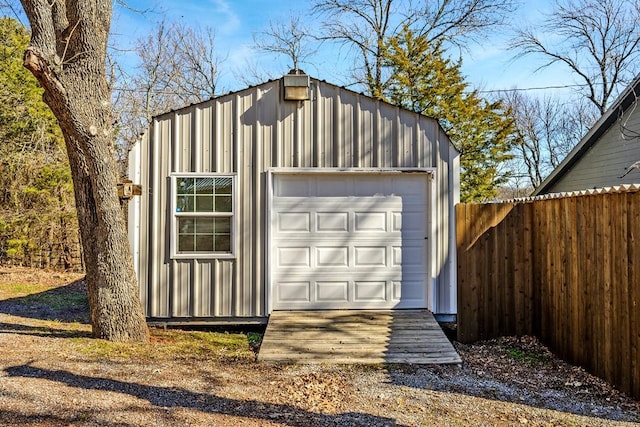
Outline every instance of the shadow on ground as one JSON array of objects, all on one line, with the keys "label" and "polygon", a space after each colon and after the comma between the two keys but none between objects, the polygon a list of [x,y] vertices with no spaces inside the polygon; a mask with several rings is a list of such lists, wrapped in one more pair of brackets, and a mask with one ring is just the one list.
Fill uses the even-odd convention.
[{"label": "shadow on ground", "polygon": [[83,331],[45,327],[31,326],[12,323],[0,322],[0,333],[7,333],[29,335],[50,338],[69,338],[92,337],[91,333],[88,331]]},{"label": "shadow on ground", "polygon": [[504,376],[505,372],[500,372],[507,367],[482,365],[474,361],[467,360],[461,365],[396,365],[388,371],[388,382],[396,386],[406,387],[443,393],[452,393],[491,400],[505,402],[578,415],[615,421],[640,422],[640,413],[633,400],[617,392],[612,392],[611,388],[600,388],[601,380],[591,385],[585,380],[580,387],[571,386],[572,372],[561,372],[545,371],[541,365],[528,365],[524,360],[521,364],[524,368],[515,373]]},{"label": "shadow on ground", "polygon": [[89,311],[85,280],[78,280],[67,285],[59,287],[43,292],[32,294],[26,296],[7,299],[0,301],[0,313],[29,318],[51,321],[70,322],[89,323]]},{"label": "shadow on ground", "polygon": [[[275,404],[250,400],[246,401],[220,397],[212,394],[192,392],[184,389],[144,385],[116,380],[78,375],[67,371],[42,369],[28,365],[21,365],[6,368],[5,373],[11,377],[39,378],[57,382],[86,390],[96,390],[122,393],[142,399],[159,408],[178,408],[191,409],[207,413],[228,415],[250,419],[262,419],[281,423],[288,426],[296,427],[319,426],[403,426],[389,418],[354,412],[335,415],[310,412],[289,405]],[[56,416],[52,414],[52,420],[57,420]]]}]

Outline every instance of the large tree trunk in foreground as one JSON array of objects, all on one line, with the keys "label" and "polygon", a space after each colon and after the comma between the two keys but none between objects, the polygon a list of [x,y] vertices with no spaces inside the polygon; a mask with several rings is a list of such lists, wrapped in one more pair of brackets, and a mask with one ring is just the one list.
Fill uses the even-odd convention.
[{"label": "large tree trunk in foreground", "polygon": [[34,75],[45,89],[44,99],[57,117],[64,135],[71,167],[85,260],[92,328],[95,337],[116,341],[148,341],[148,331],[140,303],[135,275],[122,213],[120,209],[116,186],[118,177],[114,151],[114,140],[110,99],[105,70],[106,47],[111,19],[112,5],[111,0],[20,0],[31,23],[32,41],[25,54],[24,64]]}]

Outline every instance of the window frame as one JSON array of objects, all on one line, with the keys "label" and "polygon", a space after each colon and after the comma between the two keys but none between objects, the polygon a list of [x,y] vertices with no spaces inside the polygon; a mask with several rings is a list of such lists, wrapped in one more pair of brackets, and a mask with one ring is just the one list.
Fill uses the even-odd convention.
[{"label": "window frame", "polygon": [[[173,173],[169,175],[170,183],[170,227],[169,231],[170,239],[170,255],[172,259],[232,259],[236,258],[237,221],[237,178],[236,174],[222,173]],[[231,178],[231,206],[231,213],[209,212],[177,212],[177,201],[178,195],[177,180],[183,178]],[[179,235],[178,226],[178,219],[182,217],[205,218],[227,217],[230,218],[230,252],[188,252],[182,253],[178,252],[178,239]]]}]

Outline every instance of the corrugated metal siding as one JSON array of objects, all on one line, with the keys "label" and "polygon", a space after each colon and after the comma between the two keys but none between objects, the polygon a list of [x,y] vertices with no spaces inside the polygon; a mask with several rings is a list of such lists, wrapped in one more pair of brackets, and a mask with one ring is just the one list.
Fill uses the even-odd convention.
[{"label": "corrugated metal siding", "polygon": [[[451,175],[454,171],[450,159],[458,156],[438,124],[433,120],[324,82],[312,80],[312,99],[301,103],[281,101],[279,80],[159,116],[154,120],[149,139],[142,142],[143,169],[142,184],[148,191],[140,204],[141,216],[148,219],[148,235],[140,234],[148,254],[141,250],[139,275],[148,317],[156,318],[245,318],[266,316],[265,262],[266,210],[266,171],[273,167],[338,168],[361,167],[389,168],[400,167],[436,167],[437,196],[436,218],[438,231],[444,233],[438,240],[436,259],[438,295],[436,311],[449,313],[453,309],[449,274],[445,266],[449,257],[451,197]],[[175,172],[237,173],[236,236],[236,259],[170,260],[169,251],[170,192],[168,176]]]},{"label": "corrugated metal siding", "polygon": [[631,164],[640,159],[640,145],[635,138],[623,139],[620,123],[624,123],[625,127],[633,130],[640,129],[640,110],[630,108],[622,118],[607,130],[604,134],[586,154],[547,191],[552,193],[574,191],[627,184],[640,183],[640,171],[633,171],[623,178],[619,178]]}]

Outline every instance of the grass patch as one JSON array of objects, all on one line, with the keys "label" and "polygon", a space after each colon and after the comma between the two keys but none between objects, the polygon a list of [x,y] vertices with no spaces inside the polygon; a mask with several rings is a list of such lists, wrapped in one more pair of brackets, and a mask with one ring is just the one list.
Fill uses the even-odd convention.
[{"label": "grass patch", "polygon": [[98,360],[111,359],[156,360],[190,359],[195,360],[221,359],[230,360],[254,360],[254,354],[249,347],[246,335],[214,332],[171,330],[151,329],[151,338],[149,343],[138,344],[124,343],[116,343],[103,340],[82,338],[76,338],[72,340],[75,350],[87,357]]},{"label": "grass patch", "polygon": [[44,284],[38,282],[36,283],[3,283],[0,289],[0,299],[5,299],[32,296],[32,295],[48,291],[52,289],[52,286]]},{"label": "grass patch", "polygon": [[40,304],[48,307],[54,310],[59,311],[67,309],[71,309],[88,308],[88,299],[86,294],[71,292],[45,292],[47,293],[32,294],[24,297],[24,304]]},{"label": "grass patch", "polygon": [[508,357],[517,361],[531,365],[540,365],[545,363],[548,359],[546,355],[520,347],[515,343],[504,343],[503,341],[502,345]]},{"label": "grass patch", "polygon": [[260,348],[262,342],[263,336],[263,334],[255,332],[251,332],[247,333],[247,338],[248,344],[252,351],[256,354],[257,354]]}]

